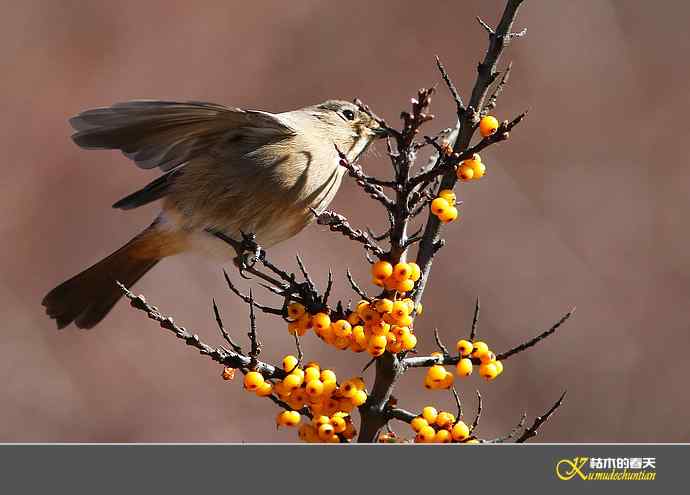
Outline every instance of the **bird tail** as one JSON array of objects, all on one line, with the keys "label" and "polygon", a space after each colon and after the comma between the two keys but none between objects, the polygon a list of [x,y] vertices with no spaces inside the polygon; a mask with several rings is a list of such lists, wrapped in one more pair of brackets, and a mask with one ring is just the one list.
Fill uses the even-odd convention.
[{"label": "bird tail", "polygon": [[56,320],[59,330],[74,322],[78,328],[88,329],[95,326],[107,315],[123,294],[116,282],[118,281],[128,288],[134,284],[164,257],[181,251],[182,247],[179,234],[158,231],[155,223],[112,254],[51,290],[44,298],[42,302],[48,316]]}]

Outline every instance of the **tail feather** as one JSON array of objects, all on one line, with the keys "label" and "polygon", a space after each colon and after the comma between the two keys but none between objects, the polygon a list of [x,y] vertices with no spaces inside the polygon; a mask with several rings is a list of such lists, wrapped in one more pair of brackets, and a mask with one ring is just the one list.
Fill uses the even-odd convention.
[{"label": "tail feather", "polygon": [[77,327],[85,329],[92,328],[104,318],[123,295],[116,283],[117,280],[128,288],[133,285],[158,262],[161,258],[142,258],[134,255],[137,248],[135,239],[94,265],[56,287],[47,294],[42,302],[48,316],[55,319],[59,330],[74,322]]}]

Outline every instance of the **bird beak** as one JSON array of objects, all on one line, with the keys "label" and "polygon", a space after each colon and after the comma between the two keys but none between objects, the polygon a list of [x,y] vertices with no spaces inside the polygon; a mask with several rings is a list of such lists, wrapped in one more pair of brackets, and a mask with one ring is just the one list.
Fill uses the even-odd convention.
[{"label": "bird beak", "polygon": [[389,134],[388,129],[378,126],[376,128],[372,129],[374,135],[376,139],[387,137]]}]

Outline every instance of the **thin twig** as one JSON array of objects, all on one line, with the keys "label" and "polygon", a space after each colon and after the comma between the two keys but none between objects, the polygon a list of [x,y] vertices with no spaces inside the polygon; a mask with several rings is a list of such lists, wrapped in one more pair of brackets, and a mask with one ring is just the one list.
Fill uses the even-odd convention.
[{"label": "thin twig", "polygon": [[212,299],[213,305],[213,309],[217,325],[222,336],[235,352],[242,353],[241,345],[236,344],[225,328],[222,321],[220,313],[218,307],[214,298]]},{"label": "thin twig", "polygon": [[482,411],[482,398],[480,393],[479,390],[476,390],[477,400],[478,398],[478,403],[476,415],[469,429],[471,434],[471,432],[473,432],[478,425],[479,423]]},{"label": "thin twig", "polygon": [[568,312],[557,322],[549,329],[530,340],[496,356],[496,359],[503,360],[513,355],[523,351],[535,345],[555,332],[574,312],[576,308],[574,307]]},{"label": "thin twig", "polygon": [[463,412],[461,403],[460,398],[454,385],[451,385],[451,392],[454,398],[455,402],[457,406],[457,419],[460,420],[463,416]]},{"label": "thin twig", "polygon": [[524,431],[522,435],[516,440],[516,443],[523,443],[529,439],[537,435],[539,427],[543,424],[548,421],[553,414],[562,404],[566,394],[565,390],[560,397],[548,411],[541,416],[538,416],[530,427]]},{"label": "thin twig", "polygon": [[470,333],[469,337],[469,341],[472,342],[475,340],[476,336],[478,322],[480,309],[480,302],[479,297],[477,297],[475,307],[472,324]]}]

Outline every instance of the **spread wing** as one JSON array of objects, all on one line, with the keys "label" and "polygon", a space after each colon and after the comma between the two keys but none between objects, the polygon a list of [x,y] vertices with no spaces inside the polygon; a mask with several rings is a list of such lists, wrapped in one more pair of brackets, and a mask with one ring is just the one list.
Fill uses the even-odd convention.
[{"label": "spread wing", "polygon": [[290,124],[277,115],[265,112],[230,108],[215,104],[202,102],[179,102],[148,100],[141,100],[115,104],[109,107],[86,110],[69,120],[75,132],[71,137],[78,146],[88,149],[117,149],[143,169],[159,168],[167,173],[144,188],[117,202],[114,207],[126,209],[137,207],[164,196],[172,178],[180,171],[180,166],[228,140],[242,133],[242,129],[251,129],[252,136],[263,135],[267,138],[294,135],[295,131]]}]

